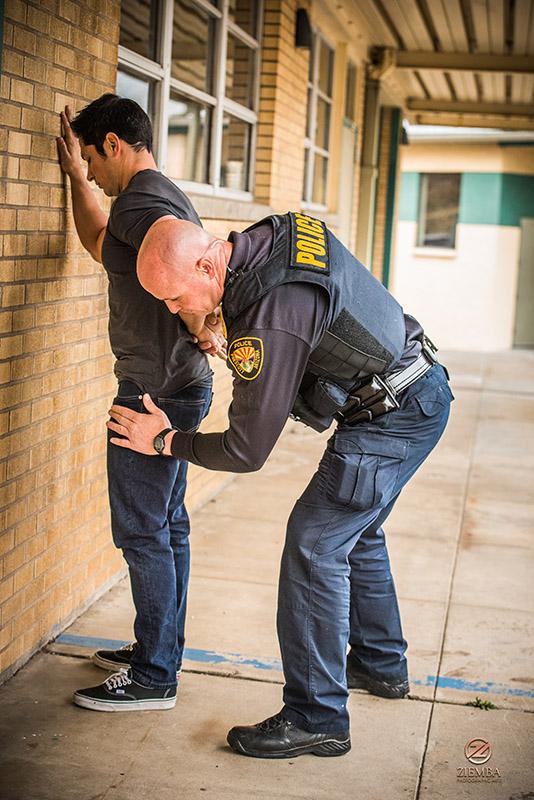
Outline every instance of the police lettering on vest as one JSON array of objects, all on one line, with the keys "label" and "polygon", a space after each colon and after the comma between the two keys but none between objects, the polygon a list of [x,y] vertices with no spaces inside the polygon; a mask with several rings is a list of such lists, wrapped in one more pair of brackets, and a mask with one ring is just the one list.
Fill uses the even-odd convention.
[{"label": "police lettering on vest", "polygon": [[320,221],[297,212],[290,215],[291,225],[291,259],[290,263],[292,267],[302,269],[317,270],[329,275],[329,266],[327,232],[326,226]]}]

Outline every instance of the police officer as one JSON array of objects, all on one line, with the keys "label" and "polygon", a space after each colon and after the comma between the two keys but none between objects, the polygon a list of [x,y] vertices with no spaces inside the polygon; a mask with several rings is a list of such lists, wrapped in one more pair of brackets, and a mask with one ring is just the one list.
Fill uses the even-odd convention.
[{"label": "police officer", "polygon": [[392,296],[321,222],[301,213],[271,216],[224,242],[186,221],[161,221],[158,235],[145,237],[138,259],[138,277],[143,286],[175,312],[208,313],[221,302],[228,335],[228,365],[235,375],[228,430],[221,433],[185,433],[174,429],[148,395],[144,395],[145,415],[114,405],[109,415],[114,444],[148,454],[179,457],[209,469],[243,472],[261,469],[290,414],[320,432],[338,422],[314,476],[290,515],[281,566],[277,622],[285,679],[282,711],[259,724],[231,728],[227,742],[238,754],[279,759],[309,753],[321,756],[340,756],[350,749],[347,684],[386,697],[403,698],[408,692],[406,649],[382,526],[402,489],[439,440],[448,419],[451,396],[444,368],[437,363],[433,349],[416,320],[406,315]]}]

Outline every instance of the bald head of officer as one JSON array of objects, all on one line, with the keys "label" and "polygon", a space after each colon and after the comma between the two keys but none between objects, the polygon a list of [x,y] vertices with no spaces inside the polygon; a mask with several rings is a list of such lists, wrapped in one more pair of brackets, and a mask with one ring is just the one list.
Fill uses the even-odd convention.
[{"label": "bald head of officer", "polygon": [[220,304],[223,295],[225,278],[233,247],[230,242],[216,237],[194,224],[187,221],[166,217],[152,226],[144,238],[137,257],[137,272],[140,283],[148,292],[165,303],[172,313],[209,314]]}]

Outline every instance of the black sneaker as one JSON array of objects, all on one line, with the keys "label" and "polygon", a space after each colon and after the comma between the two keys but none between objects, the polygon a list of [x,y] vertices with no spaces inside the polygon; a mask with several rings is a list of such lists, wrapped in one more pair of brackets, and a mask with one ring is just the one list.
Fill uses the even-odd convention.
[{"label": "black sneaker", "polygon": [[257,758],[293,758],[308,753],[323,757],[332,757],[344,755],[351,749],[350,734],[348,730],[341,733],[310,733],[298,728],[290,721],[286,719],[280,713],[255,725],[234,727],[229,732],[227,738],[228,744],[236,753]]},{"label": "black sneaker", "polygon": [[116,650],[97,650],[92,656],[92,660],[95,665],[101,668],[109,671],[126,670],[130,667],[130,660],[137,642],[131,642]]},{"label": "black sneaker", "polygon": [[[116,650],[98,650],[92,656],[92,660],[95,665],[103,669],[114,672],[118,670],[125,671],[129,669],[132,655],[136,646],[136,642],[131,642]],[[177,673],[177,680],[180,679],[180,669]]]},{"label": "black sneaker", "polygon": [[364,689],[373,694],[382,697],[392,699],[401,699],[407,696],[410,690],[408,679],[400,680],[389,680],[377,678],[363,671],[361,667],[349,651],[347,659],[347,666],[346,671],[348,689]]},{"label": "black sneaker", "polygon": [[75,691],[73,698],[75,704],[90,709],[100,711],[127,711],[150,710],[163,710],[173,708],[176,702],[176,686],[168,688],[154,688],[146,687],[136,682],[133,678],[130,670],[116,672],[100,685]]}]

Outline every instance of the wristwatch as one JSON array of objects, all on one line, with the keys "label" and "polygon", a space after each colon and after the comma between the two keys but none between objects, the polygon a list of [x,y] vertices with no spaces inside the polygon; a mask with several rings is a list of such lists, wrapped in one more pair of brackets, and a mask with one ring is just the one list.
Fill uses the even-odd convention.
[{"label": "wristwatch", "polygon": [[153,446],[155,450],[158,455],[162,455],[165,445],[165,436],[175,428],[166,428],[156,435],[153,441]]}]

